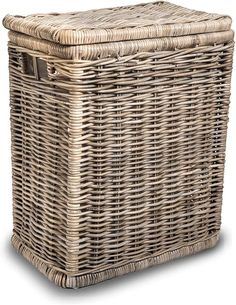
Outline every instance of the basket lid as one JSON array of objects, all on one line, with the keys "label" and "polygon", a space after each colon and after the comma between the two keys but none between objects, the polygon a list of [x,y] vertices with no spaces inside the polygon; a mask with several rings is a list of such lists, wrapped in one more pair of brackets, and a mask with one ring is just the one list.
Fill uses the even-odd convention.
[{"label": "basket lid", "polygon": [[72,45],[91,44],[103,42],[122,41],[151,38],[170,37],[215,32],[226,31],[231,28],[231,17],[214,14],[210,14],[203,12],[192,10],[166,2],[162,1],[131,6],[119,7],[107,9],[91,10],[83,12],[40,14],[35,14],[27,16],[14,16],[8,15],[4,18],[3,23],[5,27],[11,30],[29,35],[30,36],[51,41],[65,45]]}]

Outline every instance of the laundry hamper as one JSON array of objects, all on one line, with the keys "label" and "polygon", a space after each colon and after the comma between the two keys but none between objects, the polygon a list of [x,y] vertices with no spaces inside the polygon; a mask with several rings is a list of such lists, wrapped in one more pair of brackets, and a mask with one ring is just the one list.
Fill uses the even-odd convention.
[{"label": "laundry hamper", "polygon": [[40,271],[59,286],[73,288],[86,286],[183,256],[189,255],[214,246],[219,238],[227,125],[233,50],[233,36],[230,17],[190,10],[165,2],[157,2],[147,4],[64,14],[36,14],[25,17],[7,15],[2,23],[9,29],[9,54],[12,149],[14,230],[12,241],[14,247]]}]

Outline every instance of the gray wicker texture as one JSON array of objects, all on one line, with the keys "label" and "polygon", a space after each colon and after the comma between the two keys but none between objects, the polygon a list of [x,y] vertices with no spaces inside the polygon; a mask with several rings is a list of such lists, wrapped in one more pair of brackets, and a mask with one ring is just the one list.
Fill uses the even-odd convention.
[{"label": "gray wicker texture", "polygon": [[194,11],[164,2],[157,2],[135,6],[66,14],[43,14],[24,17],[5,16],[4,24],[9,30],[9,57],[12,145],[14,233],[11,241],[14,247],[53,282],[62,287],[75,288],[86,286],[183,256],[192,254],[214,246],[218,240],[220,231],[223,182],[233,49],[233,36],[230,17]]}]

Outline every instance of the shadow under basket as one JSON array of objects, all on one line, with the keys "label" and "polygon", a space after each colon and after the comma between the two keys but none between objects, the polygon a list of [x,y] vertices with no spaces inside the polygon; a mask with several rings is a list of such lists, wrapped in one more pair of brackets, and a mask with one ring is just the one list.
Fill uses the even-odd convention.
[{"label": "shadow under basket", "polygon": [[5,16],[3,23],[9,30],[9,59],[12,149],[14,229],[12,245],[41,272],[57,285],[66,288],[76,288],[90,285],[180,257],[190,255],[214,246],[218,240],[220,228],[226,140],[233,51],[233,34],[230,17],[194,11],[165,2],[156,2],[140,5],[63,14],[36,14],[28,16]]}]

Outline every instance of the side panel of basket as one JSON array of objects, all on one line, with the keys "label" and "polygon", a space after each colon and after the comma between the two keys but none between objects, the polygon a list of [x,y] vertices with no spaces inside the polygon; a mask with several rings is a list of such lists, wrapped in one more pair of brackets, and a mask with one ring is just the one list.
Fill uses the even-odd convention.
[{"label": "side panel of basket", "polygon": [[[34,264],[53,281],[64,287],[81,287],[198,251],[213,245],[217,239],[220,228],[225,149],[229,101],[233,43],[179,50],[143,53],[130,56],[93,60],[61,60],[38,53],[15,48],[10,48],[12,142],[15,246]],[[46,61],[46,73],[44,63],[36,58]]]},{"label": "side panel of basket", "polygon": [[[68,92],[51,83],[55,75],[55,70],[52,65],[46,63],[36,57],[29,55],[26,51],[22,52],[12,47],[9,51],[10,89],[12,144],[13,188],[14,235],[35,255],[42,258],[51,265],[66,269],[67,241],[67,219],[66,212],[68,200],[67,182],[68,172],[68,137],[69,113]],[[40,78],[44,76],[44,82]]]}]

